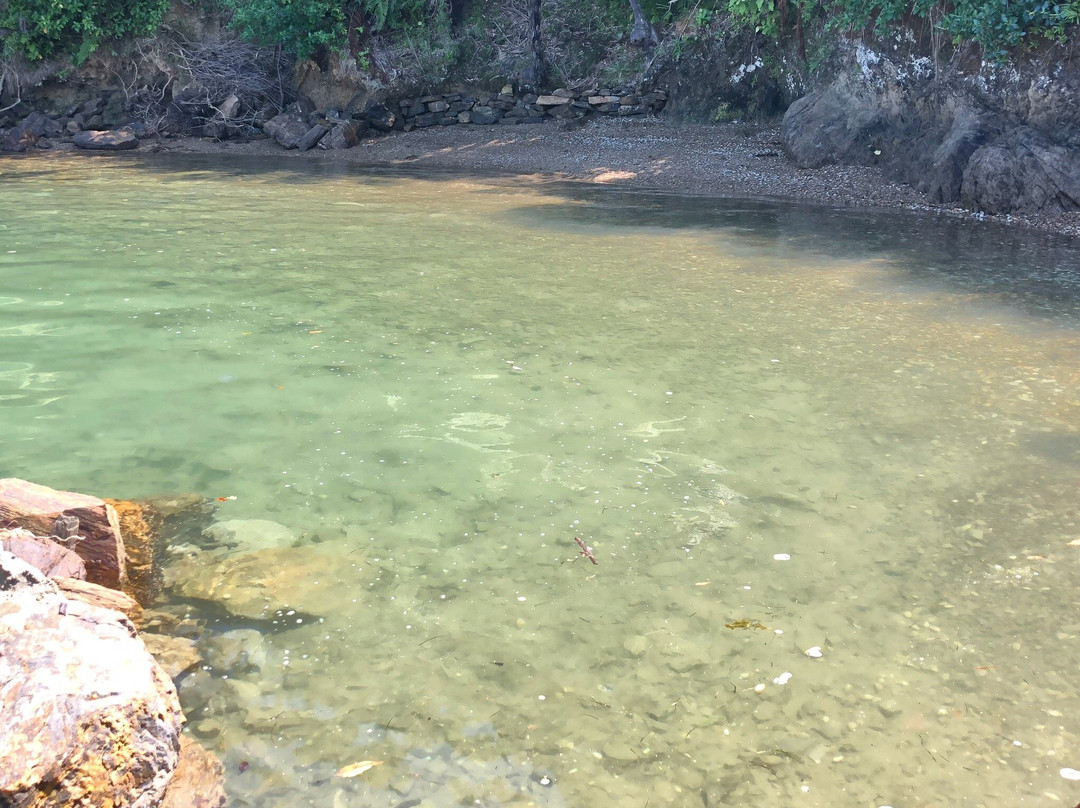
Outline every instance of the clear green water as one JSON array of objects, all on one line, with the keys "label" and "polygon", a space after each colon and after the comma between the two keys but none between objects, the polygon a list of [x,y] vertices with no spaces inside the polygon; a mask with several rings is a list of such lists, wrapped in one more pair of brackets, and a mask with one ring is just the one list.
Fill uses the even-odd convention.
[{"label": "clear green water", "polygon": [[[198,639],[205,666],[179,682],[191,732],[224,759],[234,806],[921,806],[1074,805],[1080,789],[1058,772],[1079,767],[1080,569],[1077,482],[1080,475],[1080,342],[1076,247],[916,217],[862,215],[781,205],[625,194],[498,181],[290,169],[259,161],[57,159],[0,161],[0,473],[121,499],[189,491],[217,500],[219,520],[273,519],[291,535],[246,559],[241,581],[266,578],[297,612],[278,624],[231,620],[174,594],[161,608],[190,616],[183,630]],[[252,548],[214,555],[174,547],[175,568],[226,569]],[[340,766],[367,759],[383,764],[353,779],[334,776]],[[576,535],[593,546],[598,566],[577,555]],[[757,620],[767,629],[725,627]]]}]

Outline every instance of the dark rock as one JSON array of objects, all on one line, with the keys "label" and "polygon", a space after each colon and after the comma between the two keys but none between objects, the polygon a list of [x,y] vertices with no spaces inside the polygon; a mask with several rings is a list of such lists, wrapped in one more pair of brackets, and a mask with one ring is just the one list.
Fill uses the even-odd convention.
[{"label": "dark rock", "polygon": [[988,213],[1077,211],[1080,190],[1080,72],[1068,62],[1041,63],[1036,59],[1022,60],[1006,71],[986,64],[970,74],[949,69],[941,70],[927,57],[873,51],[861,44],[849,58],[853,63],[826,86],[792,103],[783,119],[782,136],[785,150],[797,165],[811,169],[828,163],[878,165],[892,177],[920,188],[932,202],[958,202]]},{"label": "dark rock", "polygon": [[128,116],[126,110],[126,100],[123,94],[119,92],[114,92],[108,99],[104,107],[101,112],[102,121],[104,128],[111,129],[128,122]]},{"label": "dark rock", "polygon": [[130,129],[125,129],[101,131],[81,131],[75,134],[73,141],[76,147],[87,150],[103,150],[107,151],[128,150],[138,147],[140,141]]},{"label": "dark rock", "polygon": [[993,134],[995,127],[972,111],[965,109],[958,112],[947,135],[934,154],[931,166],[918,183],[918,188],[933,202],[954,202],[960,198],[964,169],[973,153]]},{"label": "dark rock", "polygon": [[101,97],[95,97],[84,102],[79,108],[78,113],[88,119],[89,118],[100,113],[105,104],[105,100]]},{"label": "dark rock", "polygon": [[366,109],[363,118],[373,128],[382,132],[388,132],[393,130],[399,119],[398,115],[387,108],[385,104],[373,102]]},{"label": "dark rock", "polygon": [[447,126],[456,125],[459,123],[458,119],[456,115],[447,115],[439,118],[438,121],[438,125],[443,126]]},{"label": "dark rock", "polygon": [[320,124],[316,124],[307,131],[300,139],[297,144],[298,150],[302,152],[309,150],[319,143],[322,138],[330,131],[328,126]]},{"label": "dark rock", "polygon": [[474,107],[469,111],[469,115],[473,123],[487,124],[496,122],[500,119],[499,111],[490,107]]},{"label": "dark rock", "polygon": [[417,103],[407,108],[404,113],[408,118],[413,118],[428,111],[426,105]]},{"label": "dark rock", "polygon": [[292,112],[284,112],[267,121],[263,128],[278,144],[287,149],[297,148],[302,138],[306,135],[310,128],[300,116]]},{"label": "dark rock", "polygon": [[469,112],[470,116],[471,122],[475,124],[488,125],[496,123],[500,118],[499,112],[491,107],[487,106],[476,106]]},{"label": "dark rock", "polygon": [[435,101],[429,102],[426,104],[428,111],[434,113],[442,113],[448,111],[450,106],[448,103],[442,100]]},{"label": "dark rock", "polygon": [[0,137],[0,151],[20,153],[37,145],[38,138],[30,132],[20,131],[16,129],[12,129]]},{"label": "dark rock", "polygon": [[17,131],[30,133],[36,137],[41,137],[46,136],[50,121],[44,115],[34,110],[15,127]]},{"label": "dark rock", "polygon": [[319,147],[325,149],[349,149],[359,144],[359,138],[356,125],[350,121],[338,122],[319,143]]},{"label": "dark rock", "polygon": [[850,161],[857,156],[866,158],[868,137],[885,128],[879,111],[866,91],[839,80],[824,90],[811,93],[792,103],[783,118],[782,137],[785,149],[791,159],[801,168],[815,168],[840,161]]},{"label": "dark rock", "polygon": [[960,198],[964,205],[995,214],[1043,212],[1060,213],[1080,210],[1080,151],[1055,144],[1032,130],[1016,130],[990,144],[977,148],[964,170]]},{"label": "dark rock", "polygon": [[315,113],[317,109],[316,105],[309,99],[302,96],[287,106],[285,111],[305,120],[311,115]]},{"label": "dark rock", "polygon": [[412,121],[416,127],[428,127],[436,124],[436,116],[432,113],[429,112],[415,117]]}]

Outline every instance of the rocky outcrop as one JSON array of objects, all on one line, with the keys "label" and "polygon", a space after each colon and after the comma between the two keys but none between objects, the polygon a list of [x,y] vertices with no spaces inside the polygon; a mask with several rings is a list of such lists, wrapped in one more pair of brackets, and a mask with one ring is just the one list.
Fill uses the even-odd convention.
[{"label": "rocky outcrop", "polygon": [[160,802],[178,761],[183,718],[173,683],[142,645],[131,622],[119,613],[65,597],[41,572],[4,551],[0,553],[0,728],[0,805],[34,808],[63,805],[81,808],[124,806],[151,808]]},{"label": "rocky outcrop", "polygon": [[784,117],[782,135],[785,148],[794,163],[811,169],[828,163],[878,165],[895,178],[919,188],[933,202],[961,204],[986,213],[1059,213],[1080,210],[1080,69],[1073,60],[1033,59],[1018,68],[1001,68],[984,62],[968,72],[955,65],[940,67],[925,55],[888,55],[858,43],[851,46],[848,66],[832,82],[792,103]]}]

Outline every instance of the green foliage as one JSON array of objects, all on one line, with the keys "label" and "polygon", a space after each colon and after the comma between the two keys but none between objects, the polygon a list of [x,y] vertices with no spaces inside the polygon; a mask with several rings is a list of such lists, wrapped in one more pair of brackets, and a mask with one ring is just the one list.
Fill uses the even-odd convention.
[{"label": "green foliage", "polygon": [[230,24],[242,37],[260,45],[278,45],[302,58],[308,57],[321,47],[340,48],[347,40],[347,20],[345,8],[340,0],[224,0],[224,4],[232,13]]},{"label": "green foliage", "polygon": [[1080,22],[1080,0],[1054,3],[1049,0],[834,0],[830,5],[822,5],[816,0],[728,0],[728,10],[736,20],[752,26],[761,33],[774,38],[784,36],[793,20],[827,19],[828,27],[858,31],[871,30],[879,37],[885,36],[894,24],[903,20],[926,20],[956,43],[971,42],[981,46],[988,59],[1004,61],[1013,50],[1025,42],[1042,38],[1064,42],[1070,27]]},{"label": "green foliage", "polygon": [[103,41],[129,36],[138,36],[152,33],[157,29],[168,6],[168,0],[5,0],[0,0],[0,36],[5,54],[19,55],[32,62],[59,55],[72,55],[77,63],[82,63]]},{"label": "green foliage", "polygon": [[442,3],[431,0],[222,0],[223,5],[231,12],[230,25],[243,37],[259,44],[278,45],[301,58],[309,57],[319,49],[345,49],[349,32],[349,22],[360,20],[370,31],[410,31],[423,27],[432,17],[432,7],[437,18],[442,10]]}]

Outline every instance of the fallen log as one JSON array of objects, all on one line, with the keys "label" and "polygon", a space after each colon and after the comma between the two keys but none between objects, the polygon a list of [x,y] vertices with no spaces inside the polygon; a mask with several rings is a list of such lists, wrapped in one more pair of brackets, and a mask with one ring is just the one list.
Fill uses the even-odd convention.
[{"label": "fallen log", "polygon": [[64,542],[83,560],[86,568],[86,580],[113,589],[121,589],[126,579],[123,541],[117,514],[114,508],[99,498],[71,492],[57,491],[48,487],[13,478],[0,479],[0,527],[22,527],[38,535],[49,536],[57,532],[67,534],[71,519],[62,520],[54,532],[54,525],[59,517],[74,517],[78,519],[77,535],[66,538]]}]

